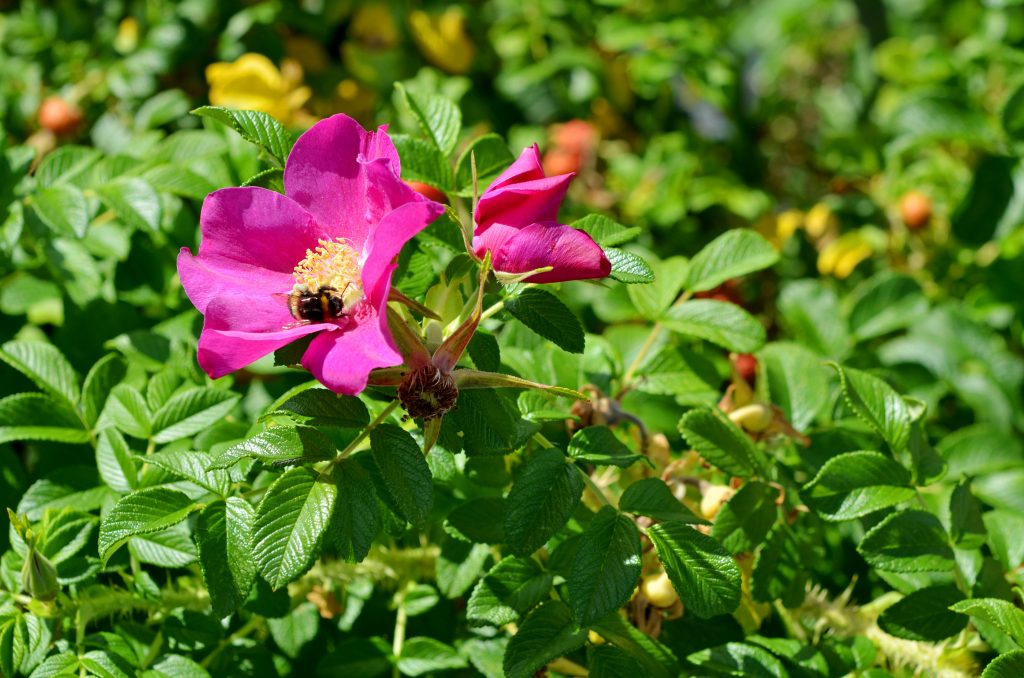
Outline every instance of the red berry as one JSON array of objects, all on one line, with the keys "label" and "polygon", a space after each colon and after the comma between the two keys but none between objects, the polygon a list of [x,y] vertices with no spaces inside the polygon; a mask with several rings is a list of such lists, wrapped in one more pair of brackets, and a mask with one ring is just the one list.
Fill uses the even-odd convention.
[{"label": "red berry", "polygon": [[918,191],[910,191],[903,195],[900,201],[900,211],[902,220],[909,230],[918,230],[923,228],[929,223],[932,212],[932,200],[926,195]]},{"label": "red berry", "polygon": [[441,203],[448,204],[448,198],[445,193],[435,187],[425,183],[414,181],[406,181],[405,183],[413,190],[431,200]]},{"label": "red berry", "polygon": [[745,381],[752,384],[756,378],[758,362],[755,356],[748,353],[735,355],[734,363],[738,373]]},{"label": "red berry", "polygon": [[58,96],[47,97],[41,104],[38,113],[38,120],[41,127],[61,136],[74,133],[82,122],[83,116],[79,108]]}]

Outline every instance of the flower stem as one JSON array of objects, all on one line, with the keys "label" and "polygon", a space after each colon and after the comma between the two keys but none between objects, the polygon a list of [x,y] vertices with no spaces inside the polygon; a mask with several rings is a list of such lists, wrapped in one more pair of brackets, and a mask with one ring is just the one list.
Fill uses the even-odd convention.
[{"label": "flower stem", "polygon": [[386,420],[399,404],[397,399],[390,402],[350,444],[338,455],[332,460],[332,464],[337,464],[351,454],[368,436],[374,429]]}]

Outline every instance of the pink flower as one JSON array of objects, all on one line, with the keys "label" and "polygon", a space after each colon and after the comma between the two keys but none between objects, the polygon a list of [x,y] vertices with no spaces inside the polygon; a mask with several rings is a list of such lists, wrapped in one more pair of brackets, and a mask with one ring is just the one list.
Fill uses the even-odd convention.
[{"label": "pink flower", "polygon": [[202,239],[197,256],[182,247],[176,264],[187,296],[205,318],[198,346],[199,365],[214,379],[236,370],[303,336],[316,333],[300,362],[321,382],[337,393],[354,394],[364,389],[371,369],[399,365],[402,361],[387,324],[386,310],[395,258],[404,244],[441,214],[444,207],[417,194],[399,179],[400,159],[384,127],[370,133],[346,115],[336,115],[316,124],[298,139],[286,163],[283,177],[286,195],[257,187],[225,188],[206,196],[200,218]]},{"label": "pink flower", "polygon": [[494,270],[507,273],[522,273],[546,267],[552,270],[527,277],[528,282],[548,283],[609,276],[611,264],[601,249],[588,234],[557,222],[557,213],[574,173],[545,177],[538,148],[534,146],[525,149],[517,160],[484,191],[477,204],[473,248],[478,257],[490,250]]}]

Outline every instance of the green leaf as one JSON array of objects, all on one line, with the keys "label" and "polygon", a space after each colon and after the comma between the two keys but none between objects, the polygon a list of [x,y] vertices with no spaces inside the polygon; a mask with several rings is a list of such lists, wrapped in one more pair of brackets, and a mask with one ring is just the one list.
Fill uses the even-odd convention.
[{"label": "green leaf", "polygon": [[467,618],[473,626],[488,625],[498,627],[515,622],[529,610],[549,596],[554,576],[545,571],[531,558],[521,558],[509,556],[499,562],[478,582],[469,599],[466,610]]},{"label": "green leaf", "polygon": [[862,371],[844,367],[835,363],[829,363],[839,374],[842,390],[848,404],[853,411],[883,437],[895,453],[905,451],[910,439],[911,417],[909,408],[901,396],[881,379]]},{"label": "green leaf", "polygon": [[655,282],[655,274],[650,265],[640,256],[628,251],[616,248],[605,248],[604,252],[611,264],[611,271],[610,276],[617,281],[628,284],[651,283]]},{"label": "green leaf", "polygon": [[572,464],[568,463],[560,450],[549,448],[540,451],[524,465],[507,498],[505,517],[505,531],[507,543],[514,554],[529,555],[541,547],[560,529],[564,526],[581,499],[584,482],[579,472]]},{"label": "green leaf", "polygon": [[593,678],[628,678],[632,676],[643,675],[643,666],[624,651],[614,646],[605,644],[588,648],[588,677]]},{"label": "green leaf", "polygon": [[400,83],[396,83],[395,87],[401,97],[417,119],[421,127],[427,136],[446,156],[450,156],[454,149],[461,131],[462,116],[460,110],[452,101],[441,95],[429,93],[414,93],[409,91]]},{"label": "green leaf", "polygon": [[462,540],[451,538],[444,541],[436,565],[436,579],[439,590],[449,599],[460,598],[474,584],[483,571],[485,563],[490,556],[490,547],[485,544],[471,544]]},{"label": "green leaf", "polygon": [[361,428],[369,424],[369,414],[367,408],[357,397],[337,395],[324,388],[312,388],[300,392],[283,403],[273,414],[285,414],[300,422],[313,426],[334,426],[342,428]]},{"label": "green leaf", "polygon": [[1024,674],[1024,651],[1016,650],[1011,652],[1001,655],[992,660],[985,668],[981,675],[981,678],[1018,678]]},{"label": "green leaf", "polygon": [[507,678],[530,678],[541,666],[584,645],[587,631],[574,624],[568,606],[556,600],[550,600],[537,607],[520,625],[517,633],[510,639],[504,658],[503,667]]},{"label": "green leaf", "polygon": [[494,335],[478,329],[472,337],[467,347],[468,354],[476,368],[482,371],[497,372],[501,370],[501,360],[500,347]]},{"label": "green leaf", "polygon": [[659,320],[664,313],[676,299],[686,279],[688,267],[688,260],[683,257],[672,257],[663,261],[648,261],[655,277],[654,282],[648,285],[632,285],[626,289],[630,299],[643,318],[654,321]]},{"label": "green leaf", "polygon": [[270,167],[254,174],[240,184],[244,187],[253,186],[270,190],[284,194],[283,175],[283,169],[279,167]]},{"label": "green leaf", "polygon": [[127,372],[127,367],[123,359],[116,354],[108,354],[95,363],[86,376],[82,390],[81,405],[86,422],[92,425],[96,424],[110,391],[123,380]]},{"label": "green leaf", "polygon": [[591,521],[583,533],[568,580],[568,590],[575,618],[581,625],[586,626],[623,605],[629,600],[640,576],[641,564],[641,546],[639,532],[633,520],[606,505]]},{"label": "green leaf", "polygon": [[638,236],[643,230],[639,227],[626,227],[603,215],[597,214],[589,214],[569,224],[573,228],[585,231],[600,246],[605,249],[626,243]]},{"label": "green leaf", "polygon": [[757,357],[761,367],[762,384],[766,391],[766,399],[782,408],[785,418],[798,430],[804,430],[812,424],[828,402],[829,391],[826,373],[816,354],[798,344],[786,343],[769,343],[758,352]]},{"label": "green leaf", "polygon": [[10,341],[0,346],[0,359],[26,376],[47,393],[65,402],[73,408],[78,402],[80,394],[79,385],[79,378],[70,364],[59,350],[51,344],[34,341]]},{"label": "green leaf", "polygon": [[453,647],[429,637],[414,637],[405,641],[400,655],[397,659],[397,665],[402,674],[409,676],[419,676],[430,672],[464,668],[469,664]]},{"label": "green leaf", "polygon": [[101,477],[108,486],[119,492],[128,492],[138,487],[138,471],[135,464],[134,455],[120,432],[116,428],[110,427],[99,432],[96,450],[97,467]]},{"label": "green leaf", "polygon": [[778,253],[772,245],[756,232],[746,229],[735,229],[726,232],[707,245],[691,259],[685,286],[691,292],[705,291],[716,287],[724,282],[774,265],[779,259]]},{"label": "green leaf", "polygon": [[331,459],[336,453],[336,447],[332,439],[324,433],[314,428],[303,426],[294,427],[286,426],[274,426],[228,448],[209,465],[210,469],[225,469],[234,465],[241,458],[253,458],[264,464],[277,467],[297,464],[304,462]]},{"label": "green leaf", "polygon": [[376,678],[392,671],[391,650],[390,645],[381,638],[375,636],[370,638],[350,637],[339,643],[336,648],[321,661],[317,667],[316,674],[319,678],[334,678],[338,676],[349,678]]},{"label": "green leaf", "polygon": [[825,519],[833,521],[851,520],[911,500],[917,492],[910,486],[910,474],[906,469],[890,458],[876,452],[858,451],[838,455],[829,460],[821,469],[816,477],[802,489],[802,495],[807,504]]},{"label": "green leaf", "polygon": [[849,326],[855,338],[860,341],[878,337],[911,326],[922,319],[929,312],[929,303],[917,281],[905,275],[892,273],[884,273],[875,276],[863,285],[863,289],[859,289],[849,316]]},{"label": "green leaf", "polygon": [[781,601],[788,606],[797,606],[805,599],[806,566],[808,559],[799,537],[784,521],[775,526],[764,545],[758,552],[751,578],[751,588],[754,599],[763,602]]},{"label": "green leaf", "polygon": [[19,393],[0,399],[0,444],[17,440],[46,440],[65,443],[85,443],[89,441],[89,431],[84,429],[81,421],[73,410],[62,401],[42,393]]},{"label": "green leaf", "polygon": [[31,196],[31,205],[42,222],[59,235],[72,236],[83,238],[89,225],[90,215],[88,202],[81,189],[69,184],[59,184],[39,191]]},{"label": "green leaf", "polygon": [[105,204],[118,215],[124,223],[138,229],[153,232],[159,231],[162,217],[162,206],[160,197],[150,184],[139,178],[122,177],[97,188],[97,192]]},{"label": "green leaf", "polygon": [[357,563],[362,561],[367,555],[374,539],[379,531],[381,522],[379,515],[378,500],[369,474],[356,460],[346,459],[335,466],[334,476],[338,491],[338,495],[328,531],[328,537],[340,556],[350,562]]},{"label": "green leaf", "polygon": [[392,135],[391,137],[401,160],[401,175],[404,180],[421,182],[440,189],[445,192],[451,191],[453,186],[453,180],[451,168],[445,155],[434,145],[429,141],[404,135]]},{"label": "green leaf", "polygon": [[963,594],[953,585],[942,585],[914,591],[884,611],[878,621],[880,628],[888,634],[908,640],[923,641],[939,641],[957,634],[967,626],[967,618],[948,609],[964,598]]},{"label": "green leaf", "polygon": [[754,645],[736,642],[730,642],[723,645],[707,649],[689,655],[685,658],[705,670],[721,675],[766,678],[785,678],[789,675],[781,662],[766,650]]},{"label": "green leaf", "polygon": [[731,553],[751,552],[764,541],[775,522],[778,515],[776,501],[780,492],[775,488],[762,482],[752,481],[744,484],[720,509],[715,519],[711,534],[716,539]]},{"label": "green leaf", "polygon": [[840,359],[848,353],[852,343],[838,297],[834,291],[818,279],[795,281],[784,286],[778,300],[782,324],[796,341],[822,356]]},{"label": "green leaf", "polygon": [[321,539],[328,525],[336,498],[337,487],[323,476],[317,476],[302,467],[287,471],[271,485],[257,509],[252,534],[252,550],[258,570],[274,590],[278,589],[304,574],[312,565],[319,551]]},{"label": "green leaf", "polygon": [[489,184],[501,174],[515,159],[504,140],[497,134],[489,133],[476,138],[461,154],[456,165],[455,178],[456,194],[462,197],[473,197],[473,165],[475,161],[478,194],[482,194]]},{"label": "green leaf", "polygon": [[687,301],[669,310],[661,320],[663,326],[674,332],[707,340],[733,351],[741,353],[753,352],[764,344],[766,335],[764,328],[754,317],[736,304],[709,299],[696,299]]},{"label": "green leaf", "polygon": [[107,425],[114,425],[125,433],[134,437],[146,439],[150,437],[151,423],[151,414],[145,399],[141,393],[133,386],[123,383],[115,386],[111,391],[99,418],[97,428],[103,428]]},{"label": "green leaf", "polygon": [[122,497],[102,520],[99,533],[99,553],[101,558],[106,560],[114,550],[134,536],[161,531],[179,523],[200,507],[182,492],[162,487],[154,487],[144,489]]},{"label": "green leaf", "polygon": [[251,542],[255,511],[245,500],[238,497],[230,497],[224,502],[216,502],[210,505],[199,514],[193,537],[197,547],[200,565],[210,596],[214,613],[219,619],[230,615],[244,603],[254,582],[256,573]]},{"label": "green leaf", "polygon": [[433,481],[430,470],[421,450],[410,434],[397,426],[390,424],[382,424],[373,430],[370,436],[371,452],[389,493],[400,510],[403,518],[414,525],[423,525],[433,505]]},{"label": "green leaf", "polygon": [[718,409],[705,406],[691,410],[680,419],[679,429],[688,444],[710,463],[732,475],[747,477],[754,475],[766,475],[767,465],[763,453],[742,430]]},{"label": "green leaf", "polygon": [[212,454],[199,450],[175,449],[163,449],[145,457],[147,463],[160,468],[180,478],[191,482],[198,486],[223,497],[230,493],[231,479],[226,471],[218,469],[209,470],[209,466],[212,462]]},{"label": "green leaf", "polygon": [[445,525],[449,532],[473,542],[479,542],[493,544],[499,544],[505,542],[504,527],[504,514],[505,500],[500,497],[476,497],[465,502],[457,507],[448,514]]},{"label": "green leaf", "polygon": [[575,433],[568,446],[568,453],[574,459],[598,465],[610,465],[625,468],[638,461],[645,459],[643,455],[633,453],[625,444],[621,442],[607,426],[590,426]]},{"label": "green leaf", "polygon": [[132,537],[128,542],[129,554],[141,562],[165,568],[179,568],[192,564],[196,559],[195,545],[191,541],[187,525],[181,523],[168,529],[158,532]]},{"label": "green leaf", "polygon": [[675,521],[687,524],[708,524],[705,520],[695,515],[673,495],[671,490],[660,478],[645,478],[631,484],[622,494],[619,500],[619,506],[620,510],[650,517],[662,521]]},{"label": "green leaf", "polygon": [[675,655],[663,644],[634,626],[624,617],[615,611],[593,624],[592,628],[610,643],[626,652],[643,666],[644,671],[642,675],[654,678],[668,678],[685,675]]},{"label": "green leaf", "polygon": [[986,527],[982,516],[981,505],[971,492],[970,480],[960,480],[953,491],[950,498],[950,533],[954,543],[960,548],[967,549],[980,548],[986,541]]},{"label": "green leaf", "polygon": [[69,184],[88,170],[103,157],[101,152],[94,148],[90,147],[74,145],[64,145],[45,155],[40,162],[35,172],[35,176],[38,186],[47,187],[57,184]]},{"label": "green leaf", "polygon": [[688,611],[702,618],[731,613],[739,604],[741,596],[741,576],[739,568],[731,554],[716,540],[699,532],[692,527],[680,523],[671,522],[655,524],[648,530],[648,534],[673,585]]},{"label": "green leaf", "polygon": [[921,572],[942,572],[951,570],[954,566],[953,553],[948,536],[938,519],[932,514],[918,510],[905,510],[888,516],[869,531],[858,546],[858,550],[868,563],[881,571],[906,573]]},{"label": "green leaf", "polygon": [[1024,85],[1022,85],[1008,98],[1002,112],[1002,125],[1004,130],[1009,138],[1016,142],[1024,142]]},{"label": "green leaf", "polygon": [[1024,647],[1024,612],[1018,608],[1012,603],[1001,599],[991,598],[975,598],[961,601],[951,605],[950,609],[961,614],[965,614],[992,625],[1010,637],[1019,646]]},{"label": "green leaf", "polygon": [[239,398],[238,394],[226,390],[207,387],[197,387],[183,392],[173,397],[154,413],[152,423],[153,439],[157,443],[165,443],[195,434],[206,429],[229,413],[234,407]]},{"label": "green leaf", "polygon": [[538,288],[527,288],[517,296],[506,300],[505,307],[513,316],[539,335],[553,342],[563,349],[572,353],[582,353],[585,346],[584,332],[581,324],[575,315],[554,294]]},{"label": "green leaf", "polygon": [[190,112],[194,115],[211,118],[231,127],[247,141],[254,144],[269,155],[282,168],[294,142],[292,137],[281,124],[266,113],[250,110],[235,110],[212,106],[204,106]]},{"label": "green leaf", "polygon": [[951,219],[952,233],[964,244],[970,246],[980,245],[991,239],[996,233],[1001,222],[1013,203],[1016,190],[1014,176],[1020,164],[1019,158],[999,155],[985,155],[975,168],[973,179],[969,190],[956,209]]},{"label": "green leaf", "polygon": [[637,389],[646,393],[677,396],[677,401],[689,405],[704,404],[717,401],[720,397],[719,386],[721,379],[713,364],[705,357],[686,348],[671,346],[667,346],[651,359],[644,362],[638,373],[639,377],[636,381]]}]

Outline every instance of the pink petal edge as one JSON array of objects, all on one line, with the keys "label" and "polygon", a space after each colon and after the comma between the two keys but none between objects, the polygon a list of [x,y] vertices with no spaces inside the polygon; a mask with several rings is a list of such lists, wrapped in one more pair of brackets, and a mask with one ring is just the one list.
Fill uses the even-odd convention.
[{"label": "pink petal edge", "polygon": [[610,262],[598,244],[586,232],[553,222],[531,224],[505,239],[501,246],[492,251],[494,269],[502,272],[521,273],[551,265],[553,270],[526,278],[528,282],[549,283],[607,277],[611,270]]}]

